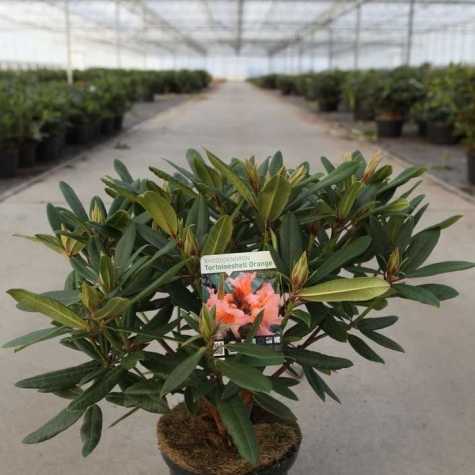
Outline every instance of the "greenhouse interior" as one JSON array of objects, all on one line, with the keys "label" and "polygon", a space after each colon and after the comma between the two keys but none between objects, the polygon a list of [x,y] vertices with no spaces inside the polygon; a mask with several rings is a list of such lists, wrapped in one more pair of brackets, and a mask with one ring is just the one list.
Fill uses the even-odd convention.
[{"label": "greenhouse interior", "polygon": [[475,0],[1,0],[0,11],[0,275],[1,475],[121,475],[153,473],[164,475],[470,475],[475,473],[475,344]]}]

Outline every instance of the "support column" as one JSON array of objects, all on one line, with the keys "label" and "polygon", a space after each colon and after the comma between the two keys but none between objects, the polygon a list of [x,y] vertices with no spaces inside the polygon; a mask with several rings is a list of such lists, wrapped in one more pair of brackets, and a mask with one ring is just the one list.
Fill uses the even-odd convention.
[{"label": "support column", "polygon": [[65,25],[66,47],[66,63],[67,81],[69,85],[72,85],[74,80],[73,76],[72,55],[71,29],[70,16],[70,9],[69,0],[64,0]]},{"label": "support column", "polygon": [[121,44],[120,21],[120,0],[115,0],[115,24],[116,46],[116,67],[121,69],[122,65]]},{"label": "support column", "polygon": [[407,32],[406,51],[405,64],[410,66],[411,61],[413,41],[413,31],[415,11],[415,0],[411,0],[409,6],[408,19]]},{"label": "support column", "polygon": [[354,68],[355,70],[359,68],[360,46],[361,21],[362,13],[362,4],[358,4],[356,11],[355,37],[354,50]]}]

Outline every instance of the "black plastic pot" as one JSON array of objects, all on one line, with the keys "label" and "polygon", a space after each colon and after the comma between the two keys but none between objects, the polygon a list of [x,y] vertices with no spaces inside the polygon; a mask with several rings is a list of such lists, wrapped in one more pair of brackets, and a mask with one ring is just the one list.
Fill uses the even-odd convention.
[{"label": "black plastic pot", "polygon": [[353,117],[355,121],[370,121],[374,120],[374,111],[370,108],[366,108],[362,105],[356,105],[354,110],[353,113]]},{"label": "black plastic pot", "polygon": [[80,145],[84,145],[90,142],[92,138],[92,129],[90,124],[76,124],[69,127],[67,131],[66,142],[69,144]]},{"label": "black plastic pot", "polygon": [[468,148],[466,152],[467,161],[468,179],[469,183],[470,183],[475,186],[475,147],[473,148]]},{"label": "black plastic pot", "polygon": [[417,120],[417,125],[418,135],[421,137],[426,137],[427,135],[427,121],[423,120],[419,120],[418,122]]},{"label": "black plastic pot", "polygon": [[51,135],[43,139],[38,145],[36,152],[36,158],[38,162],[44,162],[53,161],[58,159],[61,151],[63,140],[61,132],[56,134]]},{"label": "black plastic pot", "polygon": [[38,144],[35,140],[28,140],[19,144],[18,146],[19,168],[30,168],[34,166],[36,162],[36,151]]},{"label": "black plastic pot", "polygon": [[383,138],[394,138],[401,137],[404,120],[400,119],[376,119],[378,137]]},{"label": "black plastic pot", "polygon": [[322,112],[330,112],[337,111],[339,102],[338,99],[328,99],[324,100],[318,100],[319,110]]},{"label": "black plastic pot", "polygon": [[15,148],[0,148],[0,178],[12,178],[16,176],[18,165],[19,158],[18,155],[18,150]]},{"label": "black plastic pot", "polygon": [[458,142],[458,138],[455,132],[454,125],[450,124],[434,122],[427,122],[427,137],[430,142],[434,144],[443,145],[452,145]]},{"label": "black plastic pot", "polygon": [[154,102],[155,95],[153,91],[149,91],[149,92],[144,93],[142,97],[142,101],[145,102]]},{"label": "black plastic pot", "polygon": [[100,130],[101,134],[107,136],[111,135],[114,131],[114,119],[111,117],[106,117],[108,118],[103,118],[100,125]]},{"label": "black plastic pot", "polygon": [[122,130],[123,126],[124,116],[122,115],[117,115],[119,116],[115,116],[113,120],[114,129],[115,131],[119,131]]},{"label": "black plastic pot", "polygon": [[[289,471],[295,462],[298,454],[298,448],[295,448],[290,451],[280,460],[272,466],[254,470],[250,475],[288,475]],[[205,475],[197,472],[191,472],[182,468],[177,465],[162,453],[164,460],[169,468],[170,475]]]}]

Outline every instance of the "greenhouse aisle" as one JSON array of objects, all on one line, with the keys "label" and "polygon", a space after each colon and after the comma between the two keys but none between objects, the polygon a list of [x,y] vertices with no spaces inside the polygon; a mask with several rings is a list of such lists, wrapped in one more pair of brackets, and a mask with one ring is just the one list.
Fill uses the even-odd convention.
[{"label": "greenhouse aisle", "polygon": [[[356,366],[330,378],[330,384],[344,402],[341,406],[333,402],[322,403],[305,383],[300,388],[300,402],[294,406],[304,432],[303,448],[292,475],[468,475],[475,465],[475,415],[474,410],[475,362],[475,271],[441,277],[438,282],[450,284],[460,291],[462,297],[437,309],[397,301],[387,313],[401,315],[400,324],[387,332],[405,347],[406,354],[381,351],[387,365],[373,364],[363,360],[344,345],[326,343],[325,347],[333,354],[351,357]],[[281,149],[290,165],[306,159],[317,169],[321,155],[341,159],[344,153],[358,148],[367,153],[374,151],[371,146],[340,139],[308,113],[247,84],[229,82],[220,86],[216,91],[201,95],[138,126],[120,137],[120,147],[115,141],[93,150],[89,156],[53,173],[39,182],[0,203],[0,257],[2,264],[0,280],[0,336],[3,341],[44,326],[43,317],[19,312],[4,292],[9,287],[22,287],[37,291],[61,288],[67,263],[28,241],[12,237],[12,233],[29,234],[49,231],[45,215],[46,202],[63,203],[57,184],[61,180],[69,182],[84,200],[102,192],[100,177],[111,173],[114,158],[123,160],[134,175],[149,175],[147,168],[150,164],[169,169],[162,156],[182,165],[186,148],[205,146],[223,158],[256,156],[260,160],[277,149]],[[102,444],[89,458],[78,462],[80,450],[79,426],[75,426],[60,437],[36,446],[22,446],[21,439],[59,411],[67,402],[13,387],[14,382],[21,378],[81,361],[80,356],[63,349],[39,344],[17,354],[4,350],[0,353],[0,372],[2,376],[0,426],[1,475],[78,475],[111,474],[130,475],[167,473],[156,447],[154,414],[141,413],[104,432]],[[425,189],[432,203],[425,224],[439,221],[448,215],[464,213],[466,218],[443,235],[435,260],[474,260],[475,205],[426,178]],[[123,413],[123,409],[108,407],[105,412],[106,425]]]}]

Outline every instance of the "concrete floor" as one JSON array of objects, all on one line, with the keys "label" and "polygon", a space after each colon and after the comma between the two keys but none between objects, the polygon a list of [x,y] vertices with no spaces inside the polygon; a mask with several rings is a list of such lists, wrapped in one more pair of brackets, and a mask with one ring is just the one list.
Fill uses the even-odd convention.
[{"label": "concrete floor", "polygon": [[[397,301],[386,314],[399,314],[402,321],[388,333],[404,346],[406,354],[380,351],[387,365],[372,364],[360,358],[345,344],[326,342],[323,350],[354,359],[355,367],[331,378],[330,383],[344,403],[321,403],[305,383],[300,386],[300,402],[293,405],[304,432],[304,442],[293,475],[468,475],[475,472],[475,291],[475,271],[442,276],[437,282],[451,284],[460,291],[461,297],[452,303],[444,303],[440,309]],[[70,183],[85,201],[103,189],[99,178],[111,172],[113,159],[121,158],[135,174],[147,174],[148,164],[168,168],[160,159],[165,157],[183,164],[186,147],[205,145],[223,158],[256,156],[261,159],[280,148],[290,165],[308,159],[318,169],[320,155],[336,158],[358,147],[369,154],[371,146],[339,138],[310,114],[243,83],[226,83],[216,91],[196,98],[141,124],[122,137],[131,149],[118,151],[111,145],[100,146],[87,160],[77,161],[0,204],[0,263],[0,341],[6,340],[44,326],[43,316],[18,312],[12,300],[3,293],[9,287],[20,287],[41,291],[61,288],[66,265],[62,259],[27,241],[11,237],[13,233],[48,232],[44,208],[47,202],[63,203],[57,185],[61,179]],[[155,416],[145,413],[137,414],[113,429],[105,430],[100,447],[86,461],[80,458],[79,425],[48,442],[34,446],[22,446],[22,437],[43,423],[65,406],[65,401],[12,386],[18,379],[81,361],[80,355],[54,345],[40,344],[15,355],[7,350],[0,351],[1,397],[0,426],[0,475],[112,475],[167,474],[155,443]],[[434,260],[475,259],[475,205],[429,179],[425,183],[425,190],[432,203],[424,224],[436,222],[448,215],[463,212],[466,217],[443,235]],[[122,414],[122,409],[105,406],[106,424]]]}]

